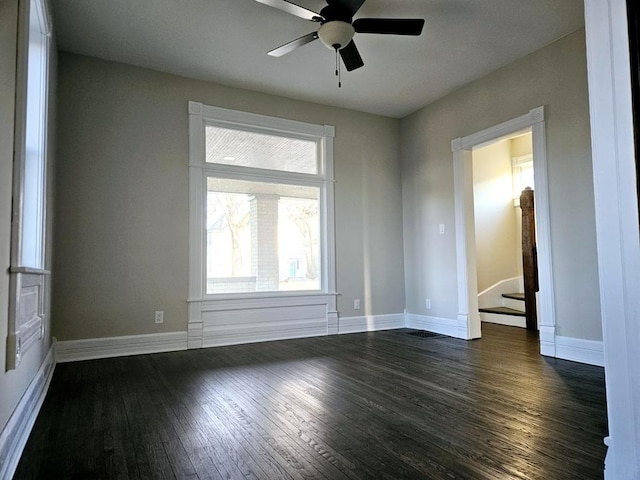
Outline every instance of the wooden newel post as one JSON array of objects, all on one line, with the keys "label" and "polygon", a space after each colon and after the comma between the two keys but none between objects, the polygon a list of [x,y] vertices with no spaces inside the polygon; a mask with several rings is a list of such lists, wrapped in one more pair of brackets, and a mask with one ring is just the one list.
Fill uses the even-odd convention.
[{"label": "wooden newel post", "polygon": [[524,289],[526,317],[526,325],[528,330],[537,330],[536,292],[539,290],[538,281],[537,257],[535,227],[534,192],[529,186],[522,191],[520,198],[520,205],[522,212],[522,243],[523,265]]}]

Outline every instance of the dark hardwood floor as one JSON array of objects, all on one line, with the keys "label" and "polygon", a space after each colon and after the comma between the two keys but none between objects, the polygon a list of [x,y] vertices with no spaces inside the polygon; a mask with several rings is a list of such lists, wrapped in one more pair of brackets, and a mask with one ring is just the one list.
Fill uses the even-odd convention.
[{"label": "dark hardwood floor", "polygon": [[440,336],[421,338],[402,330],[324,337],[63,364],[57,366],[50,388],[14,478],[96,479],[225,478],[278,479],[536,479],[602,479],[606,425],[604,374],[601,368],[538,356],[538,338],[523,329],[483,324],[483,339],[469,342]]}]

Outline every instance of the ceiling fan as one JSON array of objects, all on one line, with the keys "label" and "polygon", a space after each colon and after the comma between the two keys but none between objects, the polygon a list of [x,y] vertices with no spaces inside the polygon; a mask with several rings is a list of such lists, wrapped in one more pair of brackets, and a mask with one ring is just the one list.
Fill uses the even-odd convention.
[{"label": "ceiling fan", "polygon": [[268,52],[270,56],[280,57],[319,38],[329,48],[339,53],[348,72],[357,69],[365,65],[353,40],[354,33],[368,33],[419,36],[425,23],[424,19],[359,18],[352,20],[354,16],[365,0],[327,0],[327,5],[318,13],[286,0],[256,0],[259,2],[281,10],[291,14],[321,24],[318,30],[296,39]]}]

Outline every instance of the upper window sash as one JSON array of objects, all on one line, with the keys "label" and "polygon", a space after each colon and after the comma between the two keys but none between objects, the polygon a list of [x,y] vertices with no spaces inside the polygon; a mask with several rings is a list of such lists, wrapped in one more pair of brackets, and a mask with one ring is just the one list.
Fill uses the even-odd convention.
[{"label": "upper window sash", "polygon": [[304,137],[286,132],[266,132],[260,129],[232,127],[218,125],[206,121],[205,130],[206,154],[205,160],[207,164],[257,168],[277,171],[317,175],[320,169],[320,140],[316,137]]},{"label": "upper window sash", "polygon": [[[230,165],[209,163],[206,162],[206,135],[205,130],[207,125],[258,133],[297,138],[316,142],[319,148],[317,156],[318,162],[318,174],[292,172],[281,170],[255,169],[272,175],[293,174],[331,179],[333,172],[329,170],[326,160],[327,147],[326,137],[335,137],[335,130],[332,126],[312,124],[308,123],[215,107],[196,102],[189,102],[190,128],[191,133],[198,131],[198,135],[191,135],[190,149],[193,153],[190,157],[190,166],[211,168],[234,167]],[[236,167],[243,169],[251,169],[251,167]]]}]

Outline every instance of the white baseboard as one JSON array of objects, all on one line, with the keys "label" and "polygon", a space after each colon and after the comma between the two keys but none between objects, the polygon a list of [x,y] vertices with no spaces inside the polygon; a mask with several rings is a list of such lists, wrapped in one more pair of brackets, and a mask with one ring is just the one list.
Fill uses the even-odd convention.
[{"label": "white baseboard", "polygon": [[371,315],[352,317],[340,317],[338,320],[338,334],[354,333],[381,330],[397,329],[405,327],[405,317],[403,312],[399,314]]},{"label": "white baseboard", "polygon": [[526,318],[518,316],[510,315],[506,315],[496,314],[484,312],[480,312],[479,315],[482,322],[485,322],[515,327],[526,328]]},{"label": "white baseboard", "polygon": [[124,356],[184,350],[187,350],[187,332],[171,332],[151,334],[89,339],[56,342],[56,361],[60,363],[65,362]]},{"label": "white baseboard", "polygon": [[544,356],[556,357],[556,343],[555,326],[549,325],[539,325],[540,354]]},{"label": "white baseboard", "polygon": [[8,479],[12,478],[45,397],[55,368],[54,353],[54,346],[52,345],[40,368],[20,400],[0,436],[0,479]]},{"label": "white baseboard", "polygon": [[421,315],[411,313],[407,313],[406,320],[406,327],[409,328],[417,329],[459,338],[458,320],[454,319],[451,319]]},{"label": "white baseboard", "polygon": [[587,340],[569,337],[556,336],[555,340],[556,352],[556,357],[567,360],[598,366],[604,366],[604,354],[602,341],[597,341]]}]

